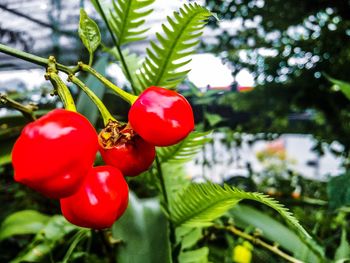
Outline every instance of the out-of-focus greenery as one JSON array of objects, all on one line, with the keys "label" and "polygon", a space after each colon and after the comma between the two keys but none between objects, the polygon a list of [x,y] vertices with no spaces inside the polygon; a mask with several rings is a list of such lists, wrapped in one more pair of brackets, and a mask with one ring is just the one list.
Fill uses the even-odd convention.
[{"label": "out-of-focus greenery", "polygon": [[[213,28],[225,24],[224,31],[214,35],[214,40],[203,44],[206,50],[218,54],[225,61],[232,64],[234,77],[241,69],[247,69],[255,76],[256,84],[254,91],[242,94],[232,93],[222,97],[222,103],[229,105],[236,111],[249,113],[249,119],[236,125],[247,132],[290,132],[311,133],[322,140],[330,142],[336,140],[342,143],[346,149],[342,154],[347,155],[350,144],[349,135],[350,105],[345,96],[336,89],[332,88],[324,74],[345,81],[350,81],[349,69],[350,61],[350,6],[347,1],[339,0],[321,0],[296,2],[292,0],[281,1],[277,0],[236,0],[228,1],[206,0],[207,5],[221,20],[212,22]],[[235,22],[228,25],[229,21]]]}]

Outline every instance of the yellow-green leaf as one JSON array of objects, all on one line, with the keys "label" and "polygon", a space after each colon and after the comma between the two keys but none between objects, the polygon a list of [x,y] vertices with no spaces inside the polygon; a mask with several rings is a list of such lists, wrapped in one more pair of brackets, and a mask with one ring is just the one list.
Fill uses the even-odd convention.
[{"label": "yellow-green leaf", "polygon": [[78,33],[84,45],[87,49],[89,52],[90,56],[89,65],[93,64],[92,63],[93,54],[97,48],[100,44],[101,40],[101,36],[100,31],[96,23],[90,18],[88,16],[84,9],[80,9],[80,17]]}]

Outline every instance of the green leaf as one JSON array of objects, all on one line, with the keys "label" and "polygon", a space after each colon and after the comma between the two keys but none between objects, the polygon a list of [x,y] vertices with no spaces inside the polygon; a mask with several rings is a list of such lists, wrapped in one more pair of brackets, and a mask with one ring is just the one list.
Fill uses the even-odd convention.
[{"label": "green leaf", "polygon": [[345,173],[347,174],[339,175],[341,176],[332,177],[329,181],[327,185],[327,190],[330,208],[335,209],[341,207],[341,206],[350,205],[350,190],[349,186],[350,182],[350,173]]},{"label": "green leaf", "polygon": [[[81,230],[81,229],[71,224],[62,217],[64,216],[58,215],[50,217],[47,223],[36,235],[32,242],[23,250],[21,252],[11,263],[30,262],[48,262],[44,260],[59,243],[65,242],[64,237],[73,231]],[[88,229],[83,229],[86,231],[91,231]]]},{"label": "green leaf", "polygon": [[186,235],[182,241],[182,249],[189,248],[190,248],[195,245],[198,241],[198,240],[202,238],[202,229],[200,228],[194,228],[190,233]]},{"label": "green leaf", "polygon": [[33,210],[24,210],[9,215],[2,223],[0,229],[0,240],[2,240],[15,235],[35,234],[41,230],[46,224],[50,218],[50,217]]},{"label": "green leaf", "polygon": [[168,162],[179,163],[184,163],[190,160],[201,150],[205,143],[209,142],[211,139],[207,136],[212,133],[209,131],[207,132],[193,132],[188,135],[184,140],[177,144],[172,146],[166,147],[157,148],[157,155],[160,159],[162,163]]},{"label": "green leaf", "polygon": [[[99,112],[97,107],[84,92],[81,91],[77,99],[77,103],[76,104],[78,112],[82,114],[87,117],[92,124],[95,125],[97,121],[99,116]],[[106,90],[105,86],[99,81],[90,74],[83,82],[100,98],[102,98]],[[108,60],[107,55],[99,58],[95,64],[94,68],[104,76],[106,72],[106,68],[108,64]]]},{"label": "green leaf", "polygon": [[48,243],[40,243],[36,245],[29,249],[22,251],[21,255],[18,256],[9,263],[35,262],[43,262],[43,259],[47,256],[45,255],[49,254],[52,249]]},{"label": "green leaf", "polygon": [[141,67],[139,76],[141,84],[144,89],[150,86],[158,86],[170,88],[174,88],[181,82],[184,80],[189,70],[182,70],[183,66],[187,65],[191,60],[186,58],[194,52],[196,47],[199,42],[199,37],[202,35],[204,27],[211,14],[206,8],[202,7],[195,3],[191,4],[185,4],[178,12],[174,12],[173,18],[167,16],[168,25],[162,24],[163,34],[156,33],[156,36],[158,40],[158,44],[151,40],[151,48],[146,48],[147,56]]},{"label": "green leaf", "polygon": [[150,29],[148,28],[142,28],[145,22],[145,17],[152,13],[154,10],[148,7],[156,0],[113,0],[113,10],[110,10],[110,16],[108,20],[118,40],[120,46],[128,43],[145,39],[144,33]]},{"label": "green leaf", "polygon": [[218,114],[214,114],[206,112],[205,115],[205,117],[208,122],[211,128],[212,127],[213,127],[222,121],[224,119]]},{"label": "green leaf", "polygon": [[97,24],[90,18],[88,16],[84,9],[80,9],[80,17],[78,33],[84,45],[87,49],[89,52],[90,56],[89,65],[92,65],[93,55],[95,51],[100,44],[101,40],[101,36],[100,31]]},{"label": "green leaf", "polygon": [[337,89],[340,89],[345,96],[350,100],[350,83],[343,81],[335,79],[325,74],[324,74],[327,79],[335,85]]},{"label": "green leaf", "polygon": [[188,251],[180,253],[179,258],[179,262],[182,263],[205,263],[209,262],[208,260],[209,250],[206,246],[202,248],[190,251]]},{"label": "green leaf", "polygon": [[82,256],[81,254],[82,252],[73,253],[79,243],[88,238],[91,238],[91,232],[87,229],[82,229],[75,234],[66,253],[66,254],[61,263],[69,263],[72,258]]},{"label": "green leaf", "polygon": [[177,196],[171,203],[170,209],[171,219],[177,227],[182,225],[196,227],[203,227],[212,225],[214,220],[220,217],[239,202],[244,199],[253,200],[266,205],[274,209],[286,220],[288,224],[300,234],[307,238],[311,237],[309,235],[287,208],[277,202],[277,201],[266,195],[259,193],[243,192],[245,191],[226,185],[222,186],[208,182],[203,184],[191,184],[181,192]]},{"label": "green leaf", "polygon": [[147,263],[159,262],[166,263],[171,262],[170,255],[170,248],[167,229],[167,221],[162,212],[161,211],[158,199],[154,198],[150,199],[140,199],[130,192],[128,208],[125,213],[112,227],[112,234],[114,239],[123,241],[119,246],[118,244],[117,258],[118,263],[140,262]]},{"label": "green leaf", "polygon": [[344,258],[346,259],[341,259],[334,262],[336,263],[349,263],[350,259],[350,258]]},{"label": "green leaf", "polygon": [[[164,179],[168,200],[171,202],[177,195],[179,191],[180,191],[191,182],[187,172],[186,173],[185,167],[183,164],[179,163],[168,162],[166,163],[162,163],[161,166],[161,171]],[[161,191],[161,187],[160,183],[158,179],[160,175],[156,173],[158,173],[159,171],[157,169],[153,169],[155,175],[156,174],[155,179],[155,183],[158,187],[159,191]],[[161,202],[161,206],[165,203]],[[162,196],[161,197],[161,201],[163,201]],[[164,209],[166,209],[165,206]]]},{"label": "green leaf", "polygon": [[189,250],[197,244],[199,240],[203,238],[202,228],[194,228],[183,226],[179,226],[181,227],[176,228],[176,238],[177,244],[181,243],[181,248],[179,256],[179,262],[208,262],[208,254],[207,248],[202,248],[194,250]]},{"label": "green leaf", "polygon": [[287,227],[275,219],[265,213],[247,205],[239,204],[229,211],[229,214],[233,216],[235,224],[240,227],[245,228],[253,226],[258,229],[264,239],[268,239],[291,253],[297,258],[306,262],[320,262],[320,259],[324,259],[324,252],[321,246],[320,246],[315,243],[311,243],[310,240],[299,236]]},{"label": "green leaf", "polygon": [[347,239],[347,237],[346,228],[344,227],[342,231],[341,242],[335,253],[335,261],[345,260],[350,258],[350,245]]}]

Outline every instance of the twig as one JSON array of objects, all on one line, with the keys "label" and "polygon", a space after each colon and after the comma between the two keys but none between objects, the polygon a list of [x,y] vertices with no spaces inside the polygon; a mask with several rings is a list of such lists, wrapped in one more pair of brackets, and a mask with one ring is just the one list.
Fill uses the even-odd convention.
[{"label": "twig", "polygon": [[0,92],[0,104],[2,104],[10,108],[16,109],[16,110],[20,111],[23,115],[25,117],[33,121],[36,120],[36,115],[35,117],[34,111],[38,109],[38,107],[32,103],[27,104],[29,105],[24,105],[10,98],[5,94],[1,94]]},{"label": "twig", "polygon": [[[236,235],[245,239],[252,242],[254,244],[259,245],[267,249],[273,253],[285,259],[290,262],[295,263],[303,263],[303,262],[287,254],[281,250],[275,245],[271,245],[265,242],[258,238],[252,236],[240,230],[233,226],[228,226],[223,229],[225,229]],[[217,228],[221,228],[223,227],[219,227]]]}]

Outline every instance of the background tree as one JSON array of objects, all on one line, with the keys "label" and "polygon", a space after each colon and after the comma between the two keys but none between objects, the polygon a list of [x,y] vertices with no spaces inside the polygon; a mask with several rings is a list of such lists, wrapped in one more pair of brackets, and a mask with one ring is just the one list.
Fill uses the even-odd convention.
[{"label": "background tree", "polygon": [[[223,25],[224,31],[217,35],[215,43],[204,45],[208,51],[217,53],[225,60],[232,64],[234,68],[233,75],[245,68],[251,72],[255,78],[257,85],[253,92],[242,94],[232,93],[222,97],[222,102],[231,105],[236,111],[249,111],[252,115],[247,121],[241,124],[245,131],[252,132],[262,131],[281,132],[293,132],[312,133],[322,140],[332,141],[337,140],[344,144],[347,150],[350,146],[349,104],[344,95],[337,91],[325,77],[325,73],[335,78],[349,81],[350,43],[350,7],[348,1],[317,0],[313,1],[271,0],[240,0],[228,1],[206,0],[207,6],[221,18],[221,22],[213,22],[212,27]],[[225,26],[227,21],[231,21],[230,26]]]}]

